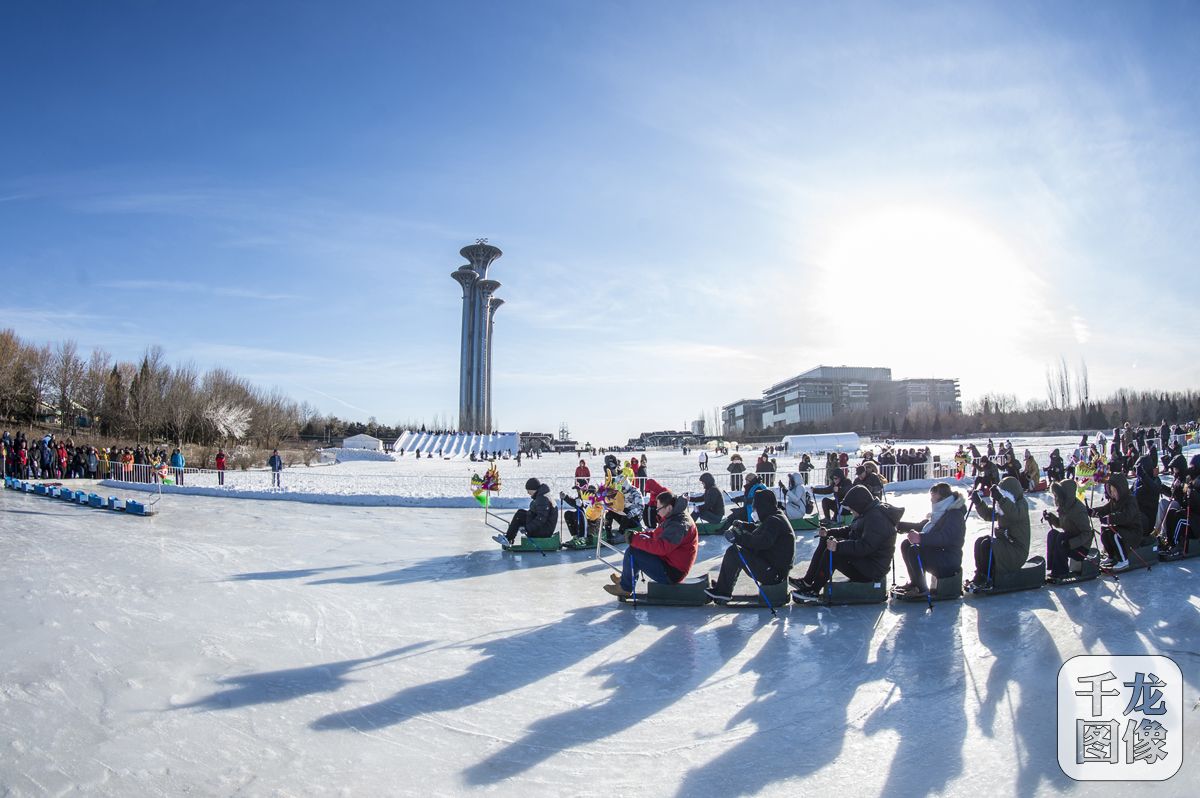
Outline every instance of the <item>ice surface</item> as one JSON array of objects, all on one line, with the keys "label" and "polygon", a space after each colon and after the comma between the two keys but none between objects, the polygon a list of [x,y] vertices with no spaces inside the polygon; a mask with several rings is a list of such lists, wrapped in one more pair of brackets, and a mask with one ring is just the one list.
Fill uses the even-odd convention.
[{"label": "ice surface", "polygon": [[[166,496],[155,519],[138,518],[0,490],[0,731],[0,785],[12,795],[88,794],[415,795],[796,795],[808,790],[849,795],[1128,795],[1130,784],[1075,784],[1058,771],[1055,749],[1055,675],[1063,660],[1078,653],[1164,653],[1176,659],[1186,677],[1188,748],[1182,772],[1167,783],[1136,786],[1139,795],[1193,795],[1200,771],[1196,703],[1199,691],[1197,559],[1071,587],[937,604],[931,614],[921,605],[783,609],[777,622],[765,611],[622,606],[601,590],[610,570],[584,553],[504,555],[491,543],[477,511],[333,506],[182,496]],[[696,570],[715,570],[725,542],[706,537]],[[892,497],[915,517],[929,509],[921,492]],[[797,560],[805,563],[813,542],[804,535]],[[973,512],[971,534],[987,533]]]}]

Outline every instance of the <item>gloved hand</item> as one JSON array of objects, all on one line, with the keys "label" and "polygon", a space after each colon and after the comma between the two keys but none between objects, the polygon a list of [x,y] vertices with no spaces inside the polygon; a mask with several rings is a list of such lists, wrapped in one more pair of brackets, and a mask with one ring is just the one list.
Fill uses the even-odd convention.
[{"label": "gloved hand", "polygon": [[737,533],[734,529],[730,529],[725,532],[724,536],[726,540],[732,543],[736,542]]}]

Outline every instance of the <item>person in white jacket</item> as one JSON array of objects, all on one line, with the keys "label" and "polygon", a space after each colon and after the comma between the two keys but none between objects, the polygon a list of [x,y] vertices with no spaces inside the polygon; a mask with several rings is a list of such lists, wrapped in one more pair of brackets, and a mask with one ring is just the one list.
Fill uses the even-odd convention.
[{"label": "person in white jacket", "polygon": [[786,488],[780,483],[780,489],[783,494],[783,503],[785,511],[789,520],[800,519],[812,514],[815,510],[815,499],[811,490],[804,482],[803,474],[799,472],[792,472],[788,477],[788,484]]}]

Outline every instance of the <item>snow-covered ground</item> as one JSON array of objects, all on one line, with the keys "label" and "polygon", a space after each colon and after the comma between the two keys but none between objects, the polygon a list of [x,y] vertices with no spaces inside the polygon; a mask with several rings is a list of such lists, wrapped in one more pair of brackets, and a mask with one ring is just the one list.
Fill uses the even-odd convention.
[{"label": "snow-covered ground", "polygon": [[[1198,561],[1192,560],[1071,587],[924,606],[787,607],[774,622],[766,611],[621,606],[601,590],[609,570],[586,553],[504,555],[489,541],[478,512],[413,508],[349,507],[167,495],[152,520],[0,490],[0,783],[3,794],[200,795],[653,795],[710,796],[826,794],[919,795],[1194,795],[1200,773]],[[1173,657],[1185,675],[1187,751],[1182,771],[1168,782],[1146,785],[1075,783],[1056,766],[1055,674],[1067,657],[1087,653],[1161,653]],[[696,570],[715,570],[725,542],[705,538]],[[916,516],[928,509],[923,491],[892,497]],[[806,562],[813,543],[805,535],[797,561]],[[507,478],[539,473],[530,462]],[[987,534],[973,513],[970,535]]]}]

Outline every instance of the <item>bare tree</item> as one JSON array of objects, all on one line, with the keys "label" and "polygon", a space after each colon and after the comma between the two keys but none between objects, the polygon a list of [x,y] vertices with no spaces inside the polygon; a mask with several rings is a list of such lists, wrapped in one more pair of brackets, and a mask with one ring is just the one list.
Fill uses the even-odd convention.
[{"label": "bare tree", "polygon": [[1087,364],[1085,359],[1080,358],[1079,370],[1075,377],[1074,383],[1075,387],[1075,393],[1081,406],[1085,408],[1088,405],[1090,397],[1090,389]]},{"label": "bare tree", "polygon": [[84,364],[78,354],[78,348],[75,340],[67,340],[59,343],[54,352],[53,361],[53,381],[56,392],[61,426],[65,429],[74,429],[78,418],[76,394],[84,374]]},{"label": "bare tree", "polygon": [[110,375],[111,359],[108,353],[99,348],[94,348],[87,363],[84,367],[77,392],[77,400],[86,411],[90,426],[94,428],[98,417],[102,412],[106,384]]},{"label": "bare tree", "polygon": [[200,412],[200,401],[197,395],[197,371],[194,365],[189,363],[171,370],[165,380],[164,399],[162,414],[172,439],[180,446],[188,439],[187,433]]},{"label": "bare tree", "polygon": [[23,357],[27,365],[28,381],[28,398],[30,407],[29,416],[31,424],[36,421],[52,383],[53,375],[54,354],[50,346],[46,345],[39,347],[30,345],[26,348]]},{"label": "bare tree", "polygon": [[139,444],[143,441],[143,435],[155,428],[161,418],[165,385],[162,347],[154,346],[147,349],[141,364],[129,385],[128,417]]}]

